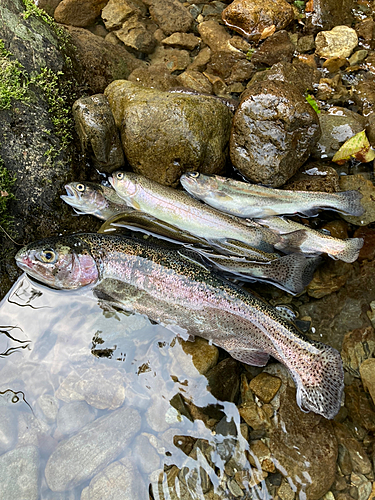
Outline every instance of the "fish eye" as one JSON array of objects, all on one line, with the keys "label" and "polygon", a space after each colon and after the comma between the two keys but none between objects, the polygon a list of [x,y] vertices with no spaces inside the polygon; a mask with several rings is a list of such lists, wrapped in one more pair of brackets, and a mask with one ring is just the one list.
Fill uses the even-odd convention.
[{"label": "fish eye", "polygon": [[122,180],[124,176],[124,173],[122,172],[118,172],[116,175],[116,176],[118,180]]},{"label": "fish eye", "polygon": [[198,178],[200,175],[200,173],[196,171],[192,172],[189,172],[187,175],[191,178]]},{"label": "fish eye", "polygon": [[76,187],[77,191],[82,192],[86,191],[85,190],[85,185],[81,183],[79,184],[77,184]]},{"label": "fish eye", "polygon": [[57,258],[57,254],[51,249],[46,249],[42,251],[41,251],[39,255],[38,256],[39,260],[40,260],[45,263],[52,263],[56,262]]}]

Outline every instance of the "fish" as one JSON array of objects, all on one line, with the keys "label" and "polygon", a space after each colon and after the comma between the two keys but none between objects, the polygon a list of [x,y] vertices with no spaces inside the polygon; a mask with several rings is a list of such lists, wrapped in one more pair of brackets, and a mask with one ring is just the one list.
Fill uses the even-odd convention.
[{"label": "fish", "polygon": [[300,251],[307,254],[319,254],[324,253],[328,254],[331,258],[341,260],[348,263],[351,263],[357,260],[360,251],[364,243],[364,238],[351,238],[341,239],[333,237],[320,231],[315,230],[294,221],[285,218],[276,216],[262,219],[256,219],[256,222],[277,232],[283,234],[305,228],[307,232],[307,238],[300,244]]},{"label": "fish", "polygon": [[328,193],[308,191],[298,191],[275,189],[239,181],[215,175],[210,176],[195,172],[186,172],[179,178],[184,189],[196,198],[217,209],[234,216],[246,218],[262,218],[277,215],[291,215],[298,214],[308,216],[316,215],[320,209],[330,209],[348,215],[361,215],[365,212],[361,202],[362,195],[359,191],[353,190],[335,193]]},{"label": "fish", "polygon": [[117,214],[134,211],[126,205],[123,200],[116,194],[115,190],[109,187],[98,184],[84,181],[86,182],[72,182],[64,186],[68,195],[61,195],[60,198],[75,209],[76,213],[81,215],[86,214],[91,214],[101,219],[105,220]]},{"label": "fish", "polygon": [[128,172],[118,172],[108,179],[112,186],[128,206],[147,213],[180,229],[207,240],[237,240],[265,252],[272,252],[274,248],[283,251],[290,251],[299,246],[300,242],[306,237],[304,231],[282,235],[278,235],[271,230],[259,227],[251,227],[236,220],[231,217],[201,203],[186,193],[160,184],[139,174]]},{"label": "fish", "polygon": [[31,277],[53,288],[68,291],[84,287],[91,288],[94,295],[104,293],[128,312],[143,314],[176,333],[186,332],[193,337],[200,336],[227,351],[233,358],[250,365],[265,366],[271,355],[288,368],[295,383],[297,403],[303,411],[313,411],[331,420],[340,410],[344,384],[342,360],[337,350],[318,341],[308,339],[292,324],[279,315],[277,310],[256,296],[224,279],[203,265],[184,257],[184,248],[178,251],[163,248],[121,236],[92,233],[83,233],[49,238],[28,245],[20,250],[15,257],[17,265]]}]

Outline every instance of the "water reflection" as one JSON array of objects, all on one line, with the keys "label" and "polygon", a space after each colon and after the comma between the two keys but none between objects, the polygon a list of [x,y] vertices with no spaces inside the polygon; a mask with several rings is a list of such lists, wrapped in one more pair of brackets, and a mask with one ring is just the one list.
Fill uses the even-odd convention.
[{"label": "water reflection", "polygon": [[[12,479],[5,481],[6,499],[11,500],[26,496],[30,500],[55,498],[53,491],[66,492],[66,496],[57,498],[86,499],[122,498],[148,499],[149,492],[155,500],[182,498],[270,498],[259,463],[252,467],[248,459],[251,455],[248,442],[242,435],[239,411],[234,403],[217,400],[207,388],[207,380],[194,366],[191,355],[185,353],[181,343],[170,330],[152,324],[144,316],[128,316],[114,309],[99,307],[90,290],[65,293],[52,290],[32,282],[23,274],[0,305],[2,324],[11,326],[1,326],[0,398],[0,469]],[[27,484],[8,463],[22,462],[28,472]],[[115,438],[122,425],[125,429]]]}]

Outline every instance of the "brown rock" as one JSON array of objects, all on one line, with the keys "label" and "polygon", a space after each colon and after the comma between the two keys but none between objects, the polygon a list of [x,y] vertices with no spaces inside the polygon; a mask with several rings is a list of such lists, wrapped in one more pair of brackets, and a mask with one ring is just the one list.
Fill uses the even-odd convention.
[{"label": "brown rock", "polygon": [[364,214],[360,216],[351,216],[342,214],[343,219],[350,223],[363,226],[375,221],[375,205],[374,201],[375,197],[375,187],[371,181],[366,179],[358,173],[357,175],[348,175],[340,177],[340,187],[343,191],[352,189],[357,190],[362,194],[361,203],[365,210]]},{"label": "brown rock", "polygon": [[106,4],[108,0],[82,0],[78,2],[75,0],[62,0],[56,8],[54,12],[54,17],[57,22],[73,26],[82,27],[86,27],[93,23],[100,14],[101,11]]},{"label": "brown rock", "polygon": [[348,451],[353,471],[358,473],[365,474],[369,474],[372,470],[372,466],[364,448],[361,443],[354,438],[347,427],[343,424],[335,423],[334,426],[334,431],[338,440],[339,444],[343,445]]},{"label": "brown rock", "polygon": [[363,116],[368,116],[375,111],[375,81],[371,79],[368,79],[361,82],[355,86],[355,91],[353,96],[356,103],[360,108],[362,112]]},{"label": "brown rock", "polygon": [[213,20],[209,20],[201,23],[198,26],[198,31],[204,43],[209,46],[212,51],[215,52],[221,51],[232,52],[234,48],[228,43],[231,37],[224,27],[217,22]]},{"label": "brown rock", "polygon": [[314,274],[312,281],[308,284],[307,291],[308,295],[314,298],[318,299],[330,294],[338,291],[345,285],[351,270],[351,265],[341,261],[336,261],[330,260],[318,268]]},{"label": "brown rock", "polygon": [[101,16],[105,25],[108,30],[113,30],[121,28],[123,23],[130,17],[134,14],[146,15],[147,10],[144,4],[139,0],[109,0],[107,4],[102,11]]},{"label": "brown rock", "polygon": [[164,64],[153,64],[146,67],[137,68],[129,75],[128,80],[134,83],[141,85],[145,87],[157,89],[163,91],[169,90],[179,86],[179,83],[174,75],[173,77],[170,72]]},{"label": "brown rock", "polygon": [[251,62],[256,65],[272,66],[272,65],[282,61],[287,62],[291,62],[295,48],[294,44],[291,41],[287,31],[283,30],[273,34],[265,40],[262,44],[253,54],[251,58]]},{"label": "brown rock", "polygon": [[197,337],[193,342],[180,339],[180,342],[185,353],[191,355],[193,364],[200,374],[205,374],[215,366],[217,362],[219,354],[218,348],[215,346],[210,344],[204,339]]},{"label": "brown rock", "polygon": [[197,71],[191,70],[187,70],[176,77],[176,78],[181,86],[189,88],[198,92],[203,93],[212,94],[212,85],[208,79],[201,73]]},{"label": "brown rock", "polygon": [[162,44],[172,47],[182,49],[192,50],[200,44],[200,39],[192,33],[173,33],[172,35],[162,40]]},{"label": "brown rock", "polygon": [[375,432],[375,416],[374,405],[369,395],[364,392],[362,384],[357,378],[351,385],[345,387],[345,406],[348,411],[348,416],[353,423],[362,427],[370,432]]},{"label": "brown rock", "polygon": [[355,232],[353,236],[365,239],[364,240],[364,244],[361,250],[359,255],[358,260],[373,260],[375,257],[375,229],[367,227],[359,227]]},{"label": "brown rock", "polygon": [[301,171],[297,172],[283,187],[284,189],[306,191],[315,191],[333,193],[340,191],[339,182],[339,177],[337,171],[333,168],[322,162],[308,162],[302,167]]},{"label": "brown rock", "polygon": [[175,71],[180,71],[185,70],[190,63],[191,59],[188,51],[171,48],[167,48],[158,46],[150,57],[152,65],[164,65],[168,70],[171,73]]},{"label": "brown rock", "polygon": [[240,381],[239,376],[239,366],[237,361],[232,358],[226,358],[219,363],[207,372],[206,375],[208,382],[208,387],[212,394],[218,399],[222,401],[227,401],[234,402],[238,394]]},{"label": "brown rock", "polygon": [[247,37],[260,38],[265,29],[275,26],[276,31],[283,29],[294,19],[293,8],[284,0],[235,0],[222,12],[222,20],[232,29]]},{"label": "brown rock", "polygon": [[210,60],[211,55],[211,51],[210,47],[207,46],[200,50],[196,57],[194,58],[193,62],[189,65],[187,69],[189,70],[204,71],[206,68],[206,66]]},{"label": "brown rock", "polygon": [[54,16],[54,12],[56,8],[61,1],[62,0],[38,0],[38,4],[37,5],[38,7],[46,12],[52,17]]},{"label": "brown rock", "polygon": [[353,0],[313,0],[311,9],[306,14],[305,25],[306,23],[306,31],[314,33],[323,30],[329,30],[338,25],[351,25],[353,21],[352,10],[354,6],[353,4]]},{"label": "brown rock", "polygon": [[67,27],[77,50],[75,54],[82,72],[82,80],[87,86],[90,93],[102,93],[108,84],[115,80],[128,77],[131,72],[136,68],[145,66],[144,62],[137,59],[131,54],[121,45],[115,45],[91,33],[87,29],[72,27]]},{"label": "brown rock", "polygon": [[346,58],[342,57],[335,56],[328,59],[323,63],[323,67],[327,69],[328,69],[329,72],[334,73],[338,71],[339,71],[339,69],[345,65],[346,65]]},{"label": "brown rock", "polygon": [[240,415],[247,424],[255,430],[266,430],[271,428],[271,422],[270,417],[264,409],[260,407],[254,402],[247,402],[241,404],[238,409]]},{"label": "brown rock", "polygon": [[344,239],[348,238],[348,225],[345,221],[341,220],[335,220],[329,222],[324,225],[321,229],[325,229],[329,231],[331,236],[335,238],[339,238]]},{"label": "brown rock", "polygon": [[360,366],[367,359],[372,357],[375,351],[375,337],[374,330],[371,326],[363,329],[357,329],[347,333],[344,338],[341,354],[343,360],[344,368],[356,377],[360,378]]},{"label": "brown rock", "polygon": [[153,35],[157,28],[155,24],[147,18],[137,13],[135,13],[128,18],[127,18],[123,24],[121,29],[114,31],[115,35],[124,43],[125,47],[132,51],[149,54],[154,50],[156,43],[155,37]]},{"label": "brown rock", "polygon": [[210,61],[207,67],[207,72],[208,72],[214,75],[217,75],[224,79],[228,78],[231,74],[234,65],[240,61],[244,61],[248,64],[254,68],[253,65],[246,60],[245,55],[239,52],[216,51],[212,53]]},{"label": "brown rock", "polygon": [[375,358],[370,358],[365,360],[361,363],[360,368],[359,367],[362,382],[365,390],[367,390],[370,394],[373,402],[375,403]]},{"label": "brown rock", "polygon": [[262,469],[263,470],[270,473],[275,473],[276,469],[271,457],[271,453],[268,447],[260,440],[256,440],[252,442],[251,441],[250,450],[249,460],[252,466],[258,467],[255,458],[256,457]]},{"label": "brown rock", "polygon": [[150,14],[152,19],[156,22],[166,35],[170,35],[175,32],[187,32],[190,28],[194,19],[188,10],[177,0],[152,0],[149,9]]},{"label": "brown rock", "polygon": [[275,377],[267,373],[262,372],[250,381],[249,387],[260,400],[265,403],[269,403],[274,398],[278,391],[281,385],[281,380],[279,377]]},{"label": "brown rock", "polygon": [[[230,76],[226,78],[225,82],[229,85],[240,82],[243,82],[250,79],[255,73],[255,68],[253,64],[246,59],[241,59],[235,63],[231,69]],[[243,88],[240,92],[242,92]]]}]

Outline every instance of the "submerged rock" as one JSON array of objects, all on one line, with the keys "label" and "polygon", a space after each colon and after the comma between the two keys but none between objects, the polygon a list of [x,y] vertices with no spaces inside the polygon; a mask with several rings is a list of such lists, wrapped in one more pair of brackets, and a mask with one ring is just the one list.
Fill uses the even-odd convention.
[{"label": "submerged rock", "polygon": [[336,26],[330,31],[322,31],[318,33],[315,40],[316,48],[316,54],[323,58],[342,57],[344,58],[349,57],[354,49],[358,44],[358,37],[355,30],[346,26]]},{"label": "submerged rock", "polygon": [[363,362],[373,356],[375,351],[375,337],[374,330],[371,326],[363,329],[357,329],[347,333],[344,338],[342,348],[341,355],[343,360],[344,368],[356,377],[360,378],[360,367]]},{"label": "submerged rock", "polygon": [[17,448],[5,454],[0,457],[0,473],[1,497],[7,500],[18,500],[22,499],[33,500],[37,500],[40,498],[39,493],[39,454],[37,446],[27,446]]},{"label": "submerged rock", "polygon": [[177,0],[149,0],[150,4],[149,10],[151,17],[163,31],[167,35],[177,32],[187,32],[190,28],[194,19],[186,7]]},{"label": "submerged rock", "polygon": [[242,95],[242,99],[234,117],[230,145],[230,154],[233,165],[246,177],[252,181],[275,187],[279,187],[292,177],[308,157],[312,148],[319,137],[320,131],[317,114],[305,100],[296,87],[287,83],[272,81],[266,81],[249,87]]},{"label": "submerged rock", "polygon": [[144,88],[127,81],[119,80],[109,85],[105,91],[117,124],[120,129],[122,143],[126,157],[133,170],[165,185],[176,185],[182,173],[188,170],[195,170],[207,173],[220,173],[224,167],[232,117],[231,113],[225,105],[214,97],[164,92]]},{"label": "submerged rock", "polygon": [[375,193],[375,187],[372,181],[365,179],[360,173],[355,175],[340,176],[340,186],[341,190],[358,190],[362,195],[361,203],[366,212],[360,216],[353,216],[342,214],[342,218],[348,222],[357,225],[361,225],[363,226],[375,221],[375,205],[374,201]]}]

